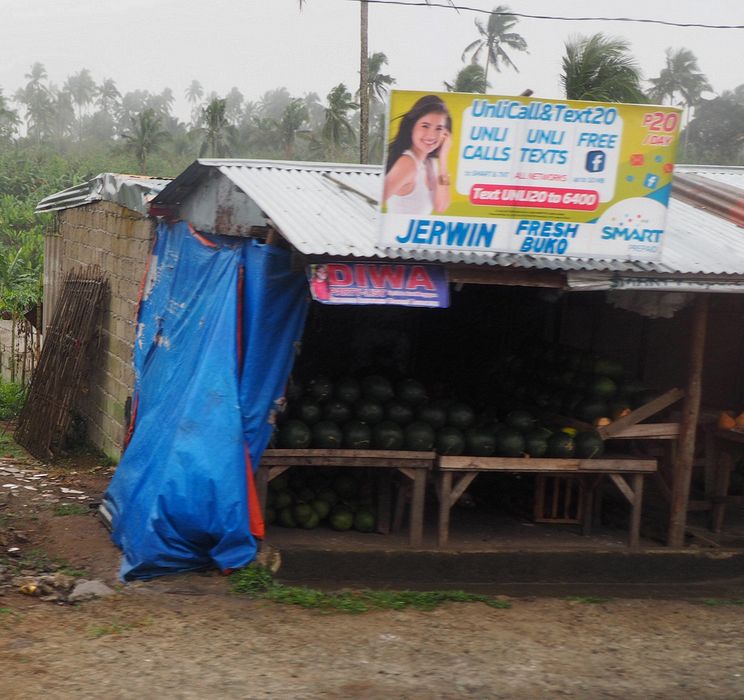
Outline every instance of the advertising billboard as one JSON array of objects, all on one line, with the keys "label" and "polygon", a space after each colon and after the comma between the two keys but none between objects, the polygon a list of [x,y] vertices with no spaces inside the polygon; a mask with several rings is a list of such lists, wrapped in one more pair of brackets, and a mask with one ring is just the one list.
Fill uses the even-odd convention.
[{"label": "advertising billboard", "polygon": [[380,244],[386,247],[610,259],[657,260],[661,252],[681,114],[681,110],[671,107],[453,93],[392,91],[387,131],[388,144],[381,210]]}]

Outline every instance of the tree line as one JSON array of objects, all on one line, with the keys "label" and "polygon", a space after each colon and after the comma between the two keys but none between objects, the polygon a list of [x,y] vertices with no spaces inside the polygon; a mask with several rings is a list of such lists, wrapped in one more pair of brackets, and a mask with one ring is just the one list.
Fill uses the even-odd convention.
[{"label": "tree line", "polygon": [[[186,121],[174,115],[175,93],[167,86],[159,94],[140,89],[122,93],[112,77],[97,83],[87,67],[68,77],[60,86],[50,81],[44,64],[34,63],[24,77],[24,84],[11,95],[0,90],[0,314],[20,314],[41,297],[42,233],[45,220],[32,214],[35,204],[44,196],[106,171],[175,176],[197,157],[231,157],[348,162],[381,162],[385,146],[384,116],[386,93],[396,84],[385,52],[366,53],[366,2],[361,2],[362,45],[359,86],[335,85],[324,98],[312,91],[295,96],[282,86],[251,100],[236,86],[222,96],[207,90],[196,78],[183,93],[191,111]],[[668,104],[684,107],[686,116],[679,158],[682,162],[738,164],[744,160],[744,85],[715,96],[693,53],[685,48],[668,49],[659,75],[646,80],[627,40],[599,33],[567,40],[559,77],[566,99]],[[519,19],[501,4],[484,19],[475,19],[474,39],[463,48],[460,65],[452,79],[442,81],[442,90],[498,94],[498,72],[518,69],[518,54],[529,51],[528,40],[518,32]]]}]

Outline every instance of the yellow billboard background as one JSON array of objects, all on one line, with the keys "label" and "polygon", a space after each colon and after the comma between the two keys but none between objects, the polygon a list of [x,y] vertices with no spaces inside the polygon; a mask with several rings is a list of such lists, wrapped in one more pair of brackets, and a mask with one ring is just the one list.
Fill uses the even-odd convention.
[{"label": "yellow billboard background", "polygon": [[[631,221],[635,206],[639,210],[638,219],[653,207],[654,214],[643,220],[654,230],[662,230],[664,221],[659,222],[660,205],[666,208],[670,192],[682,110],[673,107],[544,99],[540,98],[413,91],[391,91],[386,135],[388,145],[397,136],[401,120],[421,97],[434,94],[444,102],[452,118],[452,146],[447,160],[451,186],[451,201],[446,210],[427,215],[432,219],[513,220],[515,230],[508,231],[505,223],[490,246],[495,251],[519,252],[515,241],[509,242],[521,220],[607,224],[610,216],[619,225]],[[601,233],[591,232],[586,226],[576,236],[575,248],[564,253],[584,257],[604,254],[613,258],[657,258],[661,251],[661,234],[657,236],[658,245],[635,245],[637,255],[617,244],[600,243]],[[382,242],[388,246],[405,240],[400,215],[387,214],[385,201],[382,205]],[[567,159],[565,163],[544,161],[547,155],[554,159]],[[625,200],[633,201],[609,211],[614,205]],[[417,247],[427,247],[420,236]],[[532,198],[544,200],[534,207]],[[443,243],[432,247],[450,248]],[[521,197],[518,207],[513,200]]]}]

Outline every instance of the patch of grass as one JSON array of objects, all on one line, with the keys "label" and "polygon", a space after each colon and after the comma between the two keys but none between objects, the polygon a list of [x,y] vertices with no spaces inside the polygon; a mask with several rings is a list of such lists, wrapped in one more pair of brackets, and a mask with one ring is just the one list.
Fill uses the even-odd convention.
[{"label": "patch of grass", "polygon": [[6,628],[19,620],[21,616],[20,616],[19,612],[9,607],[0,607],[0,627]]},{"label": "patch of grass", "polygon": [[17,417],[25,401],[25,392],[24,388],[21,384],[12,382],[7,382],[0,379],[0,420],[8,420]]},{"label": "patch of grass", "polygon": [[40,549],[31,549],[15,562],[18,569],[30,569],[40,572],[59,572],[74,578],[80,578],[87,577],[88,573],[84,570],[76,568],[67,561],[58,557],[50,557],[47,553]]},{"label": "patch of grass", "polygon": [[721,606],[744,606],[744,599],[725,599],[710,598],[702,600],[703,604],[714,607]]},{"label": "patch of grass", "polygon": [[135,625],[130,623],[113,622],[113,623],[106,625],[94,627],[90,629],[90,636],[94,638],[98,638],[109,635],[114,635],[134,629]]},{"label": "patch of grass", "polygon": [[569,596],[565,598],[567,601],[582,604],[603,604],[612,602],[615,599],[595,596]]},{"label": "patch of grass", "polygon": [[11,434],[0,429],[0,456],[9,456],[18,459],[28,459],[29,455],[22,447],[15,442]]},{"label": "patch of grass", "polygon": [[56,504],[53,510],[53,515],[56,517],[60,517],[74,515],[85,515],[90,512],[88,508],[76,503],[59,503],[61,504]]},{"label": "patch of grass", "polygon": [[98,638],[109,635],[116,635],[152,624],[152,618],[147,617],[142,619],[126,622],[122,622],[118,620],[113,621],[108,624],[96,626],[89,629],[90,636],[94,638]]},{"label": "patch of grass", "polygon": [[230,579],[233,592],[284,604],[327,612],[358,614],[374,610],[403,610],[409,608],[424,611],[430,611],[447,602],[481,602],[491,607],[502,609],[512,607],[509,602],[485,595],[468,593],[463,591],[380,591],[370,590],[326,592],[306,587],[287,586],[274,582],[270,570],[259,566],[250,566],[231,574]]}]

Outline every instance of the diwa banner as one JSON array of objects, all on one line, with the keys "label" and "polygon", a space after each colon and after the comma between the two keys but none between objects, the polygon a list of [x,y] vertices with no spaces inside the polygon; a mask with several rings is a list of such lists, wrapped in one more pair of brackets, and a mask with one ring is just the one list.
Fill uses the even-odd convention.
[{"label": "diwa banner", "polygon": [[325,304],[373,304],[445,308],[449,306],[449,291],[446,271],[443,266],[402,263],[355,263],[338,261],[311,265],[306,268],[312,299]]},{"label": "diwa banner", "polygon": [[661,252],[682,110],[670,107],[452,93],[393,91],[389,107],[388,144],[382,201],[380,245],[384,247],[467,252],[487,252],[586,258],[656,260]]}]

